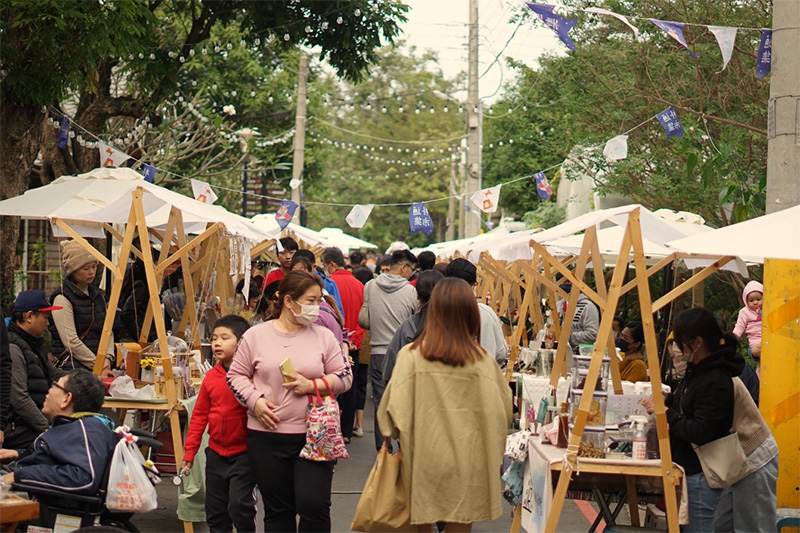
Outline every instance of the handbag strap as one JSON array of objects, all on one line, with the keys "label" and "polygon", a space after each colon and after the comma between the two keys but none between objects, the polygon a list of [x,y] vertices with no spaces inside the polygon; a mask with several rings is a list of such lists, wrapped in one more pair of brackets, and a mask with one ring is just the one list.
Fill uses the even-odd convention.
[{"label": "handbag strap", "polygon": [[[331,387],[327,379],[324,376],[320,378],[325,384],[327,389],[328,389],[328,394],[331,398],[335,400],[335,396]],[[316,388],[316,384],[315,382],[315,386]]]}]

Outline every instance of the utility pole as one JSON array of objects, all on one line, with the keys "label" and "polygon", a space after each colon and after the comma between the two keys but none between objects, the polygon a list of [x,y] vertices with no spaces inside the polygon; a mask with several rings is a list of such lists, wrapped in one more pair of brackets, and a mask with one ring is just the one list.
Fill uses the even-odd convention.
[{"label": "utility pole", "polygon": [[[478,79],[478,0],[469,0],[469,49],[467,124],[467,142],[466,194],[463,201],[468,202],[472,195],[481,188],[482,172],[482,114],[481,103],[479,98]],[[470,237],[476,236],[480,230],[480,220],[476,217],[471,216],[462,218],[465,223],[465,236]]]},{"label": "utility pole", "polygon": [[[302,186],[304,166],[304,152],[306,120],[307,81],[308,73],[308,57],[304,54],[300,56],[298,88],[296,107],[296,120],[294,142],[294,150],[292,179],[294,183],[300,183],[297,187],[292,189],[292,200],[300,206],[302,194]],[[301,208],[298,207],[293,217],[292,222],[296,224],[300,221]]]},{"label": "utility pole", "polygon": [[[791,306],[800,296],[800,261],[765,259],[764,270],[764,288],[760,398],[759,408],[781,450],[795,450],[781,455],[777,485],[777,504],[779,508],[800,509],[800,492],[797,487],[800,476],[800,457],[796,452],[800,446],[800,417],[796,416],[797,396],[800,392],[800,322],[800,310]],[[796,0],[773,0],[772,47],[770,89],[768,108],[768,146],[766,211],[771,214],[800,204],[800,100],[800,63],[796,57],[800,40],[800,2]],[[791,229],[786,228],[785,238],[792,239]]]},{"label": "utility pole", "polygon": [[454,240],[455,236],[456,216],[456,207],[457,183],[458,152],[454,148],[451,157],[451,173],[449,186],[448,219],[445,240],[449,241]]}]

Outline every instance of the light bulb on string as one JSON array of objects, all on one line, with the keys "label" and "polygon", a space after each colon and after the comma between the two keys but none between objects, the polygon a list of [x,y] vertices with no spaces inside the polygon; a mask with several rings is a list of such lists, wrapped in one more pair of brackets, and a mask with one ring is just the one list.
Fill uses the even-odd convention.
[{"label": "light bulb on string", "polygon": [[246,47],[247,43],[246,43],[245,39],[243,39],[240,41],[240,45],[242,48]]},{"label": "light bulb on string", "polygon": [[339,16],[338,16],[336,20],[337,24],[341,24],[343,23],[343,19],[341,15]]},{"label": "light bulb on string", "polygon": [[233,46],[231,42],[229,40],[226,45],[226,49],[229,51],[232,50]]},{"label": "light bulb on string", "polygon": [[184,63],[186,60],[184,56],[182,55],[178,57],[180,58],[179,59],[180,63]]},{"label": "light bulb on string", "polygon": [[446,113],[450,112],[449,111],[448,106],[445,105],[443,108],[443,112]]},{"label": "light bulb on string", "polygon": [[140,59],[143,59],[144,57],[144,55],[141,51],[138,55],[139,60]]},{"label": "light bulb on string", "polygon": [[261,40],[260,37],[256,37],[254,41],[255,46],[259,46],[261,44]]},{"label": "light bulb on string", "polygon": [[323,30],[327,30],[329,26],[329,25],[327,21],[323,22],[322,21],[321,28]]},{"label": "light bulb on string", "polygon": [[401,105],[398,109],[399,114],[400,113],[403,113],[404,111],[403,105],[402,107]]},{"label": "light bulb on string", "polygon": [[382,113],[386,113],[387,111],[387,110],[386,106],[383,106],[381,110]]},{"label": "light bulb on string", "polygon": [[312,32],[312,29],[310,25],[307,25],[305,28],[305,32],[309,34]]},{"label": "light bulb on string", "polygon": [[435,113],[435,109],[432,105],[429,110],[431,114]]},{"label": "light bulb on string", "polygon": [[149,55],[149,59],[152,60],[156,59],[155,58],[155,54],[151,52]]},{"label": "light bulb on string", "polygon": [[463,106],[460,105],[458,109],[458,113],[463,113]]},{"label": "light bulb on string", "polygon": [[361,10],[357,8],[356,10],[355,8],[354,14],[356,17],[360,17],[361,15]]},{"label": "light bulb on string", "polygon": [[221,48],[220,47],[219,43],[215,43],[214,48],[215,53],[219,53]]},{"label": "light bulb on string", "polygon": [[255,97],[256,96],[256,92],[255,90],[251,90],[250,95],[251,97]]},{"label": "light bulb on string", "polygon": [[415,107],[415,114],[418,114],[416,115],[420,114],[420,110],[418,106],[416,109]]}]

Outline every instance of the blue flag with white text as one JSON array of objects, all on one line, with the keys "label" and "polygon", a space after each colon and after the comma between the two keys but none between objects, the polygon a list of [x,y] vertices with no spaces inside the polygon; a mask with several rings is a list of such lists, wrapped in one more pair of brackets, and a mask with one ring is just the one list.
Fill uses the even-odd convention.
[{"label": "blue flag with white text", "polygon": [[667,138],[675,136],[682,138],[683,134],[683,128],[673,108],[670,107],[655,116],[657,119],[667,133]]},{"label": "blue flag with white text", "polygon": [[157,170],[154,166],[149,165],[145,164],[142,169],[142,174],[145,180],[150,183],[154,183],[154,178],[156,174]]},{"label": "blue flag with white text", "polygon": [[683,32],[684,24],[679,22],[665,21],[654,19],[648,19],[654,24],[683,46],[690,54],[694,58],[699,57],[691,51],[688,46],[684,37]]},{"label": "blue flag with white text", "polygon": [[421,203],[413,203],[410,209],[409,213],[410,235],[420,230],[427,236],[431,235],[433,231],[433,222],[425,204],[420,202]]},{"label": "blue flag with white text", "polygon": [[69,139],[69,131],[70,119],[65,116],[60,120],[60,127],[58,131],[57,138],[57,146],[61,149],[66,149]]},{"label": "blue flag with white text", "polygon": [[759,79],[763,79],[766,75],[770,73],[771,67],[772,34],[772,30],[764,29],[762,31],[757,60],[757,74]]},{"label": "blue flag with white text", "polygon": [[539,4],[527,2],[528,7],[535,12],[544,23],[553,30],[564,44],[571,50],[576,50],[576,46],[569,36],[569,32],[576,23],[578,19],[566,18],[552,12],[555,6],[548,4]]}]

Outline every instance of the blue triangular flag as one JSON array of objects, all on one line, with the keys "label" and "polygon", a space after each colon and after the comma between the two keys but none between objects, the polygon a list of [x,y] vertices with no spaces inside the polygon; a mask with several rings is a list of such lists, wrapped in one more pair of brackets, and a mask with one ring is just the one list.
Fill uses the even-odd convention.
[{"label": "blue triangular flag", "polygon": [[275,218],[281,230],[285,229],[292,219],[298,206],[296,202],[289,200],[282,200],[279,208],[275,216]]},{"label": "blue triangular flag", "polygon": [[424,203],[413,203],[409,212],[410,235],[420,230],[427,236],[431,235],[433,231],[433,221]]},{"label": "blue triangular flag", "polygon": [[655,116],[657,119],[667,133],[667,137],[676,136],[682,139],[683,133],[683,128],[673,108],[670,107]]},{"label": "blue triangular flag", "polygon": [[57,136],[57,146],[61,149],[66,149],[69,139],[69,131],[70,119],[65,116],[60,120],[60,127]]},{"label": "blue triangular flag", "polygon": [[537,193],[542,200],[548,200],[552,195],[552,190],[548,180],[543,172],[539,172],[534,175],[536,185]]},{"label": "blue triangular flag", "polygon": [[145,164],[142,169],[142,174],[145,180],[150,183],[154,183],[154,178],[156,174],[157,170],[155,167],[147,164]]},{"label": "blue triangular flag", "polygon": [[679,22],[665,21],[654,19],[648,19],[654,24],[683,46],[690,54],[694,58],[699,57],[690,50],[685,40],[683,33],[684,24]]},{"label": "blue triangular flag", "polygon": [[545,24],[553,30],[567,47],[571,50],[576,50],[576,46],[569,36],[568,33],[577,22],[578,19],[565,18],[552,12],[555,6],[548,4],[538,4],[527,2],[528,7],[534,11]]},{"label": "blue triangular flag", "polygon": [[771,68],[772,31],[773,30],[765,29],[762,32],[757,61],[757,74],[759,79],[763,79],[770,72]]}]

